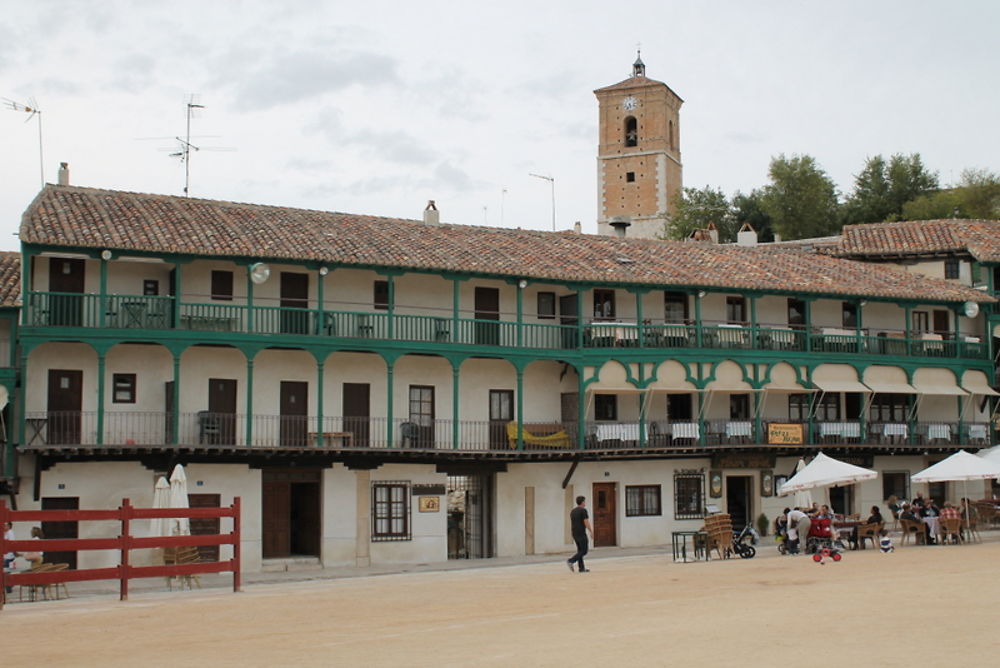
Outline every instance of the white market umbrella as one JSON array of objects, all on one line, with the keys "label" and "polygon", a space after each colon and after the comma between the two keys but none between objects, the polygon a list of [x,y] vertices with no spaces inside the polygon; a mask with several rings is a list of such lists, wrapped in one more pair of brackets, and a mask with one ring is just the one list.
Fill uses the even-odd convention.
[{"label": "white market umbrella", "polygon": [[[169,497],[170,485],[166,477],[160,476],[157,481],[154,490],[152,505],[151,507],[155,509],[161,509],[169,507]],[[171,520],[167,518],[154,518],[150,520],[150,537],[170,535],[170,529],[169,524]]]},{"label": "white market umbrella", "polygon": [[800,491],[853,484],[861,481],[874,479],[878,477],[878,472],[834,459],[822,453],[818,453],[808,465],[798,471],[779,488],[778,495],[782,496]]},{"label": "white market umbrella", "polygon": [[1000,444],[987,449],[981,450],[975,454],[977,456],[991,461],[1000,462]]},{"label": "white market umbrella", "polygon": [[960,450],[947,458],[910,477],[912,481],[918,483],[928,483],[958,481],[964,482],[965,496],[969,503],[966,509],[966,520],[968,528],[972,508],[968,493],[968,480],[983,480],[1000,477],[1000,459],[979,456]]},{"label": "white market umbrella", "polygon": [[[170,477],[169,500],[168,507],[173,508],[189,508],[186,476],[182,465],[177,464],[174,469]],[[170,529],[169,535],[190,535],[190,523],[188,518],[171,518],[166,520]]]}]

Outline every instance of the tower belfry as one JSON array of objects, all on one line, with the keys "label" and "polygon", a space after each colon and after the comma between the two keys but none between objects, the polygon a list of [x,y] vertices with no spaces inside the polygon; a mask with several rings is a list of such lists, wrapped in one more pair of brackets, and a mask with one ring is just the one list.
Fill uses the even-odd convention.
[{"label": "tower belfry", "polygon": [[628,237],[654,238],[663,231],[663,213],[671,213],[682,183],[682,165],[679,144],[679,113],[683,100],[664,83],[646,77],[646,67],[638,52],[630,77],[616,84],[595,90],[599,106],[598,184],[598,233],[608,235],[617,234],[612,223],[629,221]]}]

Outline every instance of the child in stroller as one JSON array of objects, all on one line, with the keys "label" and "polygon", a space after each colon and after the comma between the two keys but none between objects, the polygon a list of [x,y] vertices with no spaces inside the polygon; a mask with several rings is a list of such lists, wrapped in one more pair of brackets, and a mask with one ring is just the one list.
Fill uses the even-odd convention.
[{"label": "child in stroller", "polygon": [[847,548],[839,539],[832,526],[833,519],[825,505],[821,511],[812,521],[806,543],[805,552],[813,554],[825,548],[843,551]]}]

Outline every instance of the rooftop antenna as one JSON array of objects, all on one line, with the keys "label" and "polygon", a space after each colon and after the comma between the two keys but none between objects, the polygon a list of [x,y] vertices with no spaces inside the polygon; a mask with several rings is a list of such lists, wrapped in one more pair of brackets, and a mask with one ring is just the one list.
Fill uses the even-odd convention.
[{"label": "rooftop antenna", "polygon": [[[179,136],[167,137],[144,137],[138,139],[174,139],[179,144],[175,147],[168,149],[170,157],[179,157],[185,168],[185,179],[183,191],[184,196],[189,196],[190,178],[190,162],[192,152],[204,150],[213,151],[232,151],[236,149],[225,147],[209,147],[194,145],[191,140],[195,138],[191,133],[191,120],[196,114],[196,110],[202,109],[206,107],[199,103],[196,95],[191,94],[185,104],[186,122],[186,133],[183,139]],[[217,137],[217,135],[203,135],[200,137]]]},{"label": "rooftop antenna", "polygon": [[32,118],[37,116],[38,122],[39,143],[40,179],[42,188],[45,184],[44,177],[43,140],[42,139],[42,122],[41,111],[38,107],[34,98],[29,99],[29,104],[23,104],[6,98],[2,98],[5,105],[11,110],[29,113],[28,117],[25,121],[25,123],[29,122]]}]

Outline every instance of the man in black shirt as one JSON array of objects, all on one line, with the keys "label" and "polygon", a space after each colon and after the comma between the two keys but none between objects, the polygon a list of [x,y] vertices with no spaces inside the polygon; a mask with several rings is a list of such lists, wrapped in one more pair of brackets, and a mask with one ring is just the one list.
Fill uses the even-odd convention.
[{"label": "man in black shirt", "polygon": [[574,563],[579,563],[579,573],[589,572],[584,563],[584,557],[588,551],[588,532],[593,538],[593,532],[591,526],[584,496],[576,496],[577,505],[570,513],[571,534],[577,547],[577,553],[567,561],[568,568],[572,572]]}]

